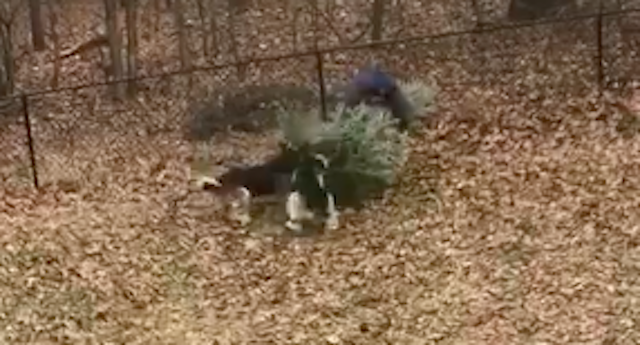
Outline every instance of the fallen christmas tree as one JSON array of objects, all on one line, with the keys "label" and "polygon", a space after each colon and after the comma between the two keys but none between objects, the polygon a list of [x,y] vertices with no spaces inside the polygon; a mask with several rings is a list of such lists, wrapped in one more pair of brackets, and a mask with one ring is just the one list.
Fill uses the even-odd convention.
[{"label": "fallen christmas tree", "polygon": [[[338,206],[345,207],[359,207],[367,200],[379,194],[396,182],[398,175],[407,159],[407,149],[408,134],[398,129],[398,119],[393,117],[391,111],[383,107],[368,106],[362,103],[354,107],[339,105],[328,113],[328,121],[321,122],[318,111],[296,111],[294,107],[282,107],[279,116],[282,139],[285,144],[286,150],[303,152],[310,155],[320,155],[327,160],[328,166],[317,175],[322,175],[327,192],[333,195]],[[417,114],[412,120],[411,125],[418,118],[433,110],[434,90],[423,83],[416,80],[398,83]],[[317,181],[306,181],[315,185]],[[316,205],[318,201],[310,201]]]},{"label": "fallen christmas tree", "polygon": [[[309,207],[314,214],[319,211],[330,217],[335,216],[334,207],[358,207],[373,196],[378,195],[395,182],[407,158],[407,146],[408,134],[400,130],[390,110],[383,107],[369,106],[362,103],[352,107],[341,105],[329,110],[328,121],[320,121],[319,111],[296,107],[294,103],[286,104],[280,103],[279,120],[282,137],[281,150],[273,160],[284,162],[277,165],[277,171],[270,172],[270,163],[234,171],[238,178],[228,175],[226,181],[236,181],[232,187],[246,190],[245,194],[253,196],[250,184],[257,190],[265,190],[252,181],[257,178],[261,184],[270,183],[267,174],[280,179],[285,169],[291,180],[289,198],[296,193],[296,208]],[[418,115],[427,113],[432,107],[434,93],[431,88],[417,81],[399,83]],[[297,212],[287,202],[287,211],[291,219],[293,213],[308,213],[304,210]],[[213,189],[228,190],[230,186],[212,182]],[[260,175],[249,172],[256,169],[263,171]]]},{"label": "fallen christmas tree", "polygon": [[[283,138],[288,151],[302,152],[307,155],[320,155],[326,159],[327,166],[316,174],[323,176],[325,190],[333,195],[338,206],[359,206],[367,199],[381,192],[395,182],[399,170],[406,160],[406,149],[407,135],[398,131],[395,127],[396,123],[388,111],[361,105],[351,108],[341,106],[329,113],[329,121],[313,125],[299,119],[309,115],[283,111],[280,118]],[[302,181],[301,184],[317,184],[316,181]],[[309,200],[311,204],[318,204],[318,200]],[[312,126],[303,128],[299,126]]]}]

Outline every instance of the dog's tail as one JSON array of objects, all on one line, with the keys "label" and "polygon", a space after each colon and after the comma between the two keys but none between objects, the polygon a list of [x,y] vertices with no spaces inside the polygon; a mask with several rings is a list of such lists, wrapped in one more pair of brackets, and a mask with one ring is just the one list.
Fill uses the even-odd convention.
[{"label": "dog's tail", "polygon": [[200,190],[214,191],[222,187],[222,183],[215,178],[207,176],[201,175],[193,176],[190,181],[192,185],[195,189]]},{"label": "dog's tail", "polygon": [[208,176],[200,175],[192,178],[191,182],[193,187],[197,191],[205,191],[210,192],[217,196],[225,197],[237,195],[236,193],[244,193],[242,186],[240,186],[233,184],[226,184],[215,178]]}]

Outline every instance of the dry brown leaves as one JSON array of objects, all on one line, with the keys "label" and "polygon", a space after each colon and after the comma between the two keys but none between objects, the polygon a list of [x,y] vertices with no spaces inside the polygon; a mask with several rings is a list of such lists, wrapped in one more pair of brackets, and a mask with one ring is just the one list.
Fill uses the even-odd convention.
[{"label": "dry brown leaves", "polygon": [[[634,344],[640,342],[639,239],[640,137],[623,137],[614,130],[623,115],[588,94],[564,99],[558,90],[546,89],[531,97],[533,80],[525,96],[509,78],[523,80],[519,75],[504,73],[502,86],[447,85],[439,97],[439,115],[411,142],[412,157],[400,185],[361,211],[342,214],[343,228],[320,237],[302,238],[248,234],[224,222],[219,201],[204,193],[188,193],[189,168],[196,150],[178,134],[188,107],[183,98],[153,96],[127,108],[108,105],[86,106],[91,118],[68,96],[34,106],[43,193],[30,191],[28,169],[20,124],[3,130],[1,175],[6,186],[0,193],[0,335],[6,343],[249,344]],[[229,162],[248,162],[262,159],[276,148],[272,133],[257,137],[232,134],[211,141],[212,174]],[[439,81],[461,82],[493,68],[459,70],[467,63],[425,59],[418,50],[389,55],[390,66]],[[562,84],[559,69],[540,73],[532,66],[523,75],[552,75],[547,84]],[[574,77],[585,57],[568,72]],[[8,164],[20,156],[24,166]],[[66,71],[84,78],[79,69]],[[78,38],[88,31],[77,29]]]},{"label": "dry brown leaves", "polygon": [[[521,117],[527,107],[499,106],[488,101],[504,90],[469,90],[443,96],[438,119],[412,143],[413,152],[404,181],[384,198],[359,211],[343,215],[344,226],[336,232],[313,238],[266,237],[247,234],[224,223],[217,200],[205,194],[187,193],[188,163],[175,146],[163,148],[159,141],[148,142],[149,151],[142,155],[136,145],[139,163],[116,174],[112,166],[70,192],[51,189],[40,195],[4,195],[0,237],[3,246],[1,278],[3,336],[9,341],[47,342],[206,343],[412,344],[439,343],[499,344],[634,343],[638,340],[637,272],[640,214],[638,136],[623,140],[614,130],[619,115],[589,99],[550,103],[533,117]],[[214,162],[236,155],[251,161],[269,153],[274,138],[269,135],[259,138],[235,136],[218,140],[211,158]],[[107,160],[109,155],[91,151],[100,145],[86,145],[86,154]],[[544,120],[559,115],[553,131]]]}]

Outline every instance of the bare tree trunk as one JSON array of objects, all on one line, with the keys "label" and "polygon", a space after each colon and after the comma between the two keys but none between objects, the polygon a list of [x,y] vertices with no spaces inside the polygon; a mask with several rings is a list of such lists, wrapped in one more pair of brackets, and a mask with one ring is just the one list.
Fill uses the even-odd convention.
[{"label": "bare tree trunk", "polygon": [[183,7],[182,0],[173,0],[173,8],[174,18],[177,30],[178,37],[179,51],[181,66],[183,70],[189,69],[191,66],[189,47],[188,45],[187,36],[184,20]]},{"label": "bare tree trunk", "polygon": [[44,29],[42,21],[41,6],[41,0],[29,0],[30,19],[31,25],[32,42],[35,50],[40,52],[46,48],[45,41],[44,33]]},{"label": "bare tree trunk", "polygon": [[[238,6],[233,0],[228,0],[227,4],[228,16],[228,34],[230,42],[230,53],[233,57],[235,62],[238,63],[242,60],[241,59],[239,52],[238,42],[236,34],[236,22],[237,18]],[[240,81],[244,81],[246,77],[246,71],[243,66],[237,65],[237,76]]]},{"label": "bare tree trunk", "polygon": [[0,28],[0,37],[2,44],[0,47],[1,61],[2,65],[0,67],[0,97],[10,96],[14,91],[14,69],[13,46],[10,27],[3,25]]},{"label": "bare tree trunk", "polygon": [[[117,0],[104,0],[105,8],[107,33],[110,51],[110,70],[111,80],[121,80],[123,76],[122,44],[117,19]],[[125,93],[124,85],[121,83],[117,83],[112,86],[112,90],[117,100],[124,99]]]},{"label": "bare tree trunk", "polygon": [[198,12],[201,26],[201,36],[202,48],[203,56],[207,59],[209,55],[209,35],[207,25],[207,10],[205,4],[202,2],[206,0],[198,0],[197,3]]},{"label": "bare tree trunk", "polygon": [[137,77],[137,53],[138,49],[137,28],[137,0],[126,0],[126,8],[127,42],[127,69],[129,81],[128,84],[128,96],[134,98],[137,91],[137,87],[135,78]]},{"label": "bare tree trunk", "polygon": [[0,2],[0,86],[0,97],[5,96],[9,96],[14,93],[15,81],[15,60],[13,54],[13,46],[12,27],[14,19],[14,10],[11,3],[7,2]]},{"label": "bare tree trunk", "polygon": [[212,0],[209,0],[210,5],[209,10],[209,35],[211,42],[209,46],[211,50],[209,54],[214,56],[214,59],[219,53],[219,42],[218,38],[219,34],[218,25],[218,10],[216,2]]},{"label": "bare tree trunk", "polygon": [[297,53],[298,47],[298,23],[300,15],[300,8],[297,0],[289,0],[288,3],[289,10],[292,12],[291,26],[292,44],[292,51]]},{"label": "bare tree trunk", "polygon": [[58,15],[59,5],[58,0],[50,0],[48,1],[50,20],[50,34],[51,40],[53,47],[53,54],[54,58],[53,67],[53,74],[51,84],[52,88],[56,89],[59,85],[59,79],[61,66],[60,65],[60,48],[58,30]]},{"label": "bare tree trunk", "polygon": [[374,0],[372,7],[372,22],[371,41],[381,41],[384,28],[384,24],[385,10],[387,0]]},{"label": "bare tree trunk", "polygon": [[14,93],[15,89],[15,59],[13,53],[13,47],[12,30],[9,26],[6,30],[6,38],[4,46],[4,62],[6,74],[6,85],[5,89],[6,91],[6,95],[10,95]]},{"label": "bare tree trunk", "polygon": [[240,14],[244,11],[248,10],[249,9],[251,5],[251,1],[249,0],[229,0],[228,2],[229,10],[235,14]]},{"label": "bare tree trunk", "polygon": [[482,11],[478,2],[478,0],[471,0],[471,4],[473,12],[474,12],[476,25],[477,27],[481,27],[484,23],[484,18],[482,15]]},{"label": "bare tree trunk", "polygon": [[[192,67],[191,54],[188,42],[188,36],[187,29],[185,25],[184,15],[183,0],[172,0],[171,3],[174,16],[174,19],[177,31],[178,37],[179,52],[181,64],[181,70],[186,71]],[[193,75],[189,73],[186,77],[187,85],[187,89],[186,91],[189,98],[193,85]]]},{"label": "bare tree trunk", "polygon": [[314,32],[313,37],[314,35],[314,49],[318,49],[320,42],[319,43],[320,27],[320,13],[321,11],[319,7],[320,5],[318,0],[310,0],[309,2],[312,6],[313,11],[312,16],[312,25]]},{"label": "bare tree trunk", "polygon": [[155,16],[154,17],[153,26],[153,30],[156,35],[160,29],[160,25],[162,13],[162,8],[161,4],[162,0],[153,0]]}]

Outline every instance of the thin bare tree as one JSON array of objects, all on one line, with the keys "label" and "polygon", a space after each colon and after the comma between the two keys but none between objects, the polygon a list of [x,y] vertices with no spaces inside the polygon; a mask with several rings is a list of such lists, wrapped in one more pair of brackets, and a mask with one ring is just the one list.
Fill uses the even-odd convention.
[{"label": "thin bare tree", "polygon": [[161,18],[163,13],[162,10],[162,0],[153,0],[153,4],[154,14],[152,23],[153,31],[153,32],[157,34],[160,28]]},{"label": "thin bare tree", "polygon": [[288,11],[291,12],[291,23],[290,21],[291,29],[291,35],[292,51],[294,52],[298,51],[298,38],[299,34],[298,29],[298,25],[300,18],[301,8],[298,0],[288,0],[287,5]]},{"label": "thin bare tree", "polygon": [[210,55],[214,57],[218,55],[220,51],[219,46],[219,36],[220,36],[218,19],[219,13],[217,3],[215,0],[209,0],[209,25],[210,27],[209,32],[209,36],[211,41],[209,46],[211,50]]},{"label": "thin bare tree", "polygon": [[182,69],[189,69],[191,66],[190,54],[186,29],[185,24],[183,8],[183,4],[182,0],[173,0],[173,9],[174,19],[177,31],[179,52],[180,60]]},{"label": "thin bare tree", "polygon": [[53,48],[53,74],[51,82],[51,87],[55,89],[59,86],[59,80],[61,64],[60,49],[59,35],[58,30],[59,0],[50,0],[47,2],[49,15],[50,37]]},{"label": "thin bare tree", "polygon": [[373,41],[379,41],[382,39],[384,28],[384,22],[386,5],[388,0],[374,0],[372,6],[372,10],[371,23],[372,21],[371,40]]},{"label": "thin bare tree", "polygon": [[129,80],[127,89],[129,97],[134,97],[137,90],[136,78],[137,74],[137,62],[138,42],[137,33],[138,35],[137,26],[137,6],[138,8],[137,0],[125,0],[126,21],[127,31],[127,71]]},{"label": "thin bare tree", "polygon": [[197,0],[197,6],[200,23],[201,41],[202,52],[204,57],[208,58],[210,50],[209,47],[209,35],[208,21],[209,17],[205,0]]},{"label": "thin bare tree", "polygon": [[[229,52],[231,56],[233,56],[235,62],[237,63],[241,62],[241,57],[239,51],[239,46],[237,36],[237,21],[240,14],[241,9],[237,3],[233,0],[228,0],[227,3],[228,19],[227,32],[229,39]],[[246,77],[246,67],[239,65],[237,67],[237,74],[238,80],[243,81]]]},{"label": "thin bare tree", "polygon": [[[107,35],[109,43],[110,61],[109,69],[111,80],[121,80],[123,76],[122,42],[117,17],[117,6],[118,4],[116,0],[104,0],[105,10],[105,18],[107,31]],[[125,86],[121,83],[112,84],[112,91],[116,99],[120,100],[125,97]]]},{"label": "thin bare tree", "polygon": [[471,0],[471,5],[473,13],[475,17],[475,22],[476,26],[480,27],[485,24],[484,22],[484,18],[482,15],[482,11],[481,6],[478,1],[479,0]]},{"label": "thin bare tree", "polygon": [[41,51],[46,49],[44,28],[42,20],[41,0],[29,0],[29,9],[31,29],[32,41],[33,46],[36,51]]},{"label": "thin bare tree", "polygon": [[19,8],[19,3],[8,1],[0,1],[0,97],[10,95],[14,93],[15,85],[15,67],[16,60],[14,55],[13,30],[13,26],[16,19]]}]

